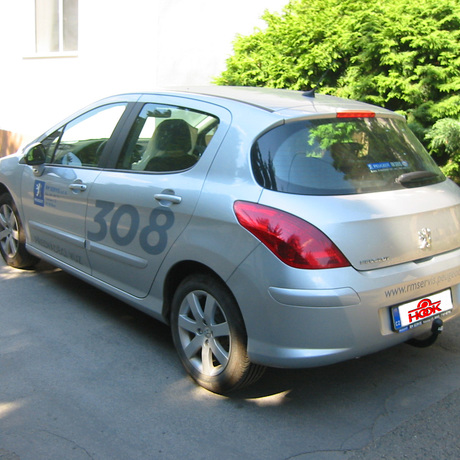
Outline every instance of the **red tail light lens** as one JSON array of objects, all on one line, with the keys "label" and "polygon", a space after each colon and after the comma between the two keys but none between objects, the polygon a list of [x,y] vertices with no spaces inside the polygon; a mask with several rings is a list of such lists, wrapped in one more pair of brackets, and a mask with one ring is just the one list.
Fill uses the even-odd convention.
[{"label": "red tail light lens", "polygon": [[307,222],[291,214],[272,208],[254,203],[238,201],[234,203],[234,212],[240,224],[257,238],[281,260],[291,267],[305,269],[321,269],[345,267],[350,265],[347,259],[328,237],[315,227]]}]

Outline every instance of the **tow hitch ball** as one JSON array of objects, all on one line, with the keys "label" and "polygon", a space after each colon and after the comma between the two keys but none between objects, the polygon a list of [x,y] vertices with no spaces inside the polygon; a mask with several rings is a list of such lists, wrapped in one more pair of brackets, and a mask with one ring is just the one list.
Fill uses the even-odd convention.
[{"label": "tow hitch ball", "polygon": [[433,321],[431,329],[431,336],[425,339],[411,339],[406,342],[410,345],[421,348],[427,347],[433,345],[436,340],[438,336],[443,330],[443,321],[438,318]]}]

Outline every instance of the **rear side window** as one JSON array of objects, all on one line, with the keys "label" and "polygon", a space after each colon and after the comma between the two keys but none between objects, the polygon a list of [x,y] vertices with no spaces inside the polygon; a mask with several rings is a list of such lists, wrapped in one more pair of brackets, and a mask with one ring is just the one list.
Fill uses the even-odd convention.
[{"label": "rear side window", "polygon": [[298,194],[319,195],[354,194],[398,189],[404,187],[414,187],[441,182],[445,177],[403,120],[391,118],[336,118],[293,122],[275,128],[261,136],[255,143],[252,149],[252,165],[255,177],[258,183],[265,188],[276,191]]},{"label": "rear side window", "polygon": [[219,121],[215,116],[186,108],[156,104],[146,104],[135,121],[129,135],[121,156],[117,164],[117,169],[125,169],[138,171],[159,172],[173,172],[186,170],[194,166],[206,149],[217,129]]}]

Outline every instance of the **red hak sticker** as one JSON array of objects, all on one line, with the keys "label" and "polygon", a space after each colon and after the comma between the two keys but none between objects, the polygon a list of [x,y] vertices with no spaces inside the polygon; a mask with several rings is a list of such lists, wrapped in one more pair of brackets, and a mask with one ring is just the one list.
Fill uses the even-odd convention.
[{"label": "red hak sticker", "polygon": [[401,332],[408,329],[418,326],[437,317],[441,316],[448,313],[452,310],[453,306],[452,297],[449,289],[444,291],[394,307],[391,310],[394,330]]},{"label": "red hak sticker", "polygon": [[409,323],[422,320],[433,315],[437,313],[437,312],[442,313],[440,306],[442,301],[439,301],[432,303],[430,299],[423,299],[418,303],[417,308],[408,312]]}]

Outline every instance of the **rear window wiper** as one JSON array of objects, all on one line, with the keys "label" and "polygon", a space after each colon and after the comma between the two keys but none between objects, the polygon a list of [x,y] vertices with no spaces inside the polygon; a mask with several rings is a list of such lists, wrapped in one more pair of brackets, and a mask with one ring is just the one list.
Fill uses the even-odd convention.
[{"label": "rear window wiper", "polygon": [[413,172],[405,173],[396,178],[395,181],[405,187],[414,187],[430,183],[434,183],[437,182],[432,179],[440,179],[439,174],[431,171],[415,171]]}]

